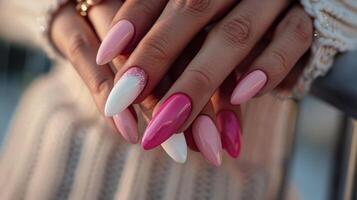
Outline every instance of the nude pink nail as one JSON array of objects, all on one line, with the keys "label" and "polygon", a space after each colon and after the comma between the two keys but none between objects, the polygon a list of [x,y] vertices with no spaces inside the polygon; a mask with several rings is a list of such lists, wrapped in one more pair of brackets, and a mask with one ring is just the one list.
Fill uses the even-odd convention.
[{"label": "nude pink nail", "polygon": [[161,105],[159,109],[155,114],[145,131],[142,141],[142,147],[147,150],[156,147],[162,143],[174,134],[179,132],[179,130],[189,116],[191,112],[192,106],[190,98],[186,95],[182,94],[175,94],[170,97]]},{"label": "nude pink nail", "polygon": [[97,55],[96,61],[98,65],[103,65],[109,62],[121,53],[122,53],[124,49],[125,49],[132,39],[134,35],[135,31],[134,25],[129,21],[127,20],[121,20],[113,26],[109,31],[107,35],[102,42],[99,48]]},{"label": "nude pink nail", "polygon": [[200,115],[194,122],[192,126],[192,130],[195,141],[199,150],[210,163],[216,166],[218,166],[221,164],[222,160],[221,156],[222,146],[219,132],[211,118],[205,115]]},{"label": "nude pink nail", "polygon": [[113,119],[115,124],[119,131],[126,141],[127,141],[133,144],[137,143],[139,138],[138,135],[137,121],[136,120],[134,116],[129,109],[125,109],[125,110],[113,116]]},{"label": "nude pink nail", "polygon": [[267,81],[267,76],[263,71],[259,70],[255,70],[250,73],[240,80],[233,92],[231,98],[231,103],[235,105],[237,105],[243,103],[247,101],[253,97],[263,88]]},{"label": "nude pink nail", "polygon": [[236,158],[239,156],[241,147],[241,127],[239,121],[234,112],[230,111],[226,110],[228,111],[221,111],[217,116],[217,125],[219,130],[221,134],[222,144],[223,148],[228,152],[228,154],[234,158]]}]

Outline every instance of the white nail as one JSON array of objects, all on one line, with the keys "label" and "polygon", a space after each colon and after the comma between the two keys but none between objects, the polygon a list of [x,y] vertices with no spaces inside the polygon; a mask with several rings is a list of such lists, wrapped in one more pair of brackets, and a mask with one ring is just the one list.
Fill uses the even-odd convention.
[{"label": "white nail", "polygon": [[180,134],[175,134],[173,135],[163,143],[161,145],[162,147],[169,156],[175,161],[179,163],[183,163],[186,161],[187,157],[187,146],[185,138],[183,133],[178,133]]},{"label": "white nail", "polygon": [[110,117],[121,112],[134,102],[144,88],[146,84],[147,77],[145,72],[141,69],[137,67],[133,67],[123,74],[123,75],[119,80],[114,86],[108,97],[105,107],[105,115]]}]

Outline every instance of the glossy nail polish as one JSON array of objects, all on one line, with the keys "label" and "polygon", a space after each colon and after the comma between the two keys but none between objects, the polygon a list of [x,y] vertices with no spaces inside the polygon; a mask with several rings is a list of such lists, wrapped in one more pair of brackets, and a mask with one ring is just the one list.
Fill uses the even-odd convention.
[{"label": "glossy nail polish", "polygon": [[129,109],[125,109],[125,110],[113,116],[113,119],[116,126],[119,131],[126,141],[133,144],[137,143],[139,138],[138,135],[137,120],[136,122],[135,118]]},{"label": "glossy nail polish", "polygon": [[147,76],[145,72],[141,69],[137,67],[133,67],[126,71],[123,75],[119,80],[114,86],[108,97],[105,107],[105,116],[112,116],[121,112],[134,102],[136,98],[137,98],[144,88],[146,84],[147,80]]},{"label": "glossy nail polish", "polygon": [[251,72],[242,79],[239,82],[233,92],[231,98],[231,103],[235,105],[237,105],[245,102],[252,98],[263,88],[267,81],[267,76],[263,71],[259,70],[256,70]]},{"label": "glossy nail polish", "polygon": [[175,161],[179,163],[183,163],[186,161],[187,157],[187,146],[184,135],[183,133],[177,133],[179,134],[174,134],[164,142],[161,145],[167,154]]},{"label": "glossy nail polish", "polygon": [[134,36],[135,30],[134,26],[130,21],[126,20],[121,20],[112,27],[109,31],[106,37],[105,37],[98,50],[97,56],[96,60],[98,65],[103,65],[109,62],[121,53],[127,46],[130,42]]},{"label": "glossy nail polish", "polygon": [[231,157],[236,158],[238,157],[240,152],[241,146],[241,127],[239,121],[234,112],[230,111],[226,110],[228,111],[221,111],[217,116],[217,125],[219,130],[221,134],[222,144],[223,147],[228,153]]},{"label": "glossy nail polish", "polygon": [[190,127],[187,131],[186,130],[184,134],[186,141],[187,145],[190,149],[194,151],[199,152],[199,150],[194,140],[193,135]]},{"label": "glossy nail polish", "polygon": [[220,134],[211,118],[208,116],[204,115],[200,115],[194,122],[192,126],[192,130],[194,138],[198,148],[207,160],[207,161],[216,166],[220,165],[222,161],[221,155],[222,147],[221,141]]},{"label": "glossy nail polish", "polygon": [[174,134],[178,132],[181,127],[189,116],[191,112],[192,106],[190,98],[186,95],[179,93],[173,95],[166,100],[160,107],[148,125],[144,133],[142,141],[142,147],[147,150],[156,147],[162,143]]}]

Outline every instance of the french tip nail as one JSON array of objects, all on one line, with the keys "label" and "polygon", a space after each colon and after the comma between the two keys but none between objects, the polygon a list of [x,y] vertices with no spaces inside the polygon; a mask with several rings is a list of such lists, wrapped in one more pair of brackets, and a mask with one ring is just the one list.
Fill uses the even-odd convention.
[{"label": "french tip nail", "polygon": [[187,145],[183,133],[179,133],[173,135],[167,140],[163,143],[161,145],[167,154],[175,161],[179,163],[185,163],[187,158]]},{"label": "french tip nail", "polygon": [[108,97],[105,107],[105,115],[110,117],[121,112],[133,103],[140,94],[144,88],[146,84],[147,77],[145,72],[141,69],[137,67],[133,67],[126,71],[123,75],[119,80],[114,86]]}]

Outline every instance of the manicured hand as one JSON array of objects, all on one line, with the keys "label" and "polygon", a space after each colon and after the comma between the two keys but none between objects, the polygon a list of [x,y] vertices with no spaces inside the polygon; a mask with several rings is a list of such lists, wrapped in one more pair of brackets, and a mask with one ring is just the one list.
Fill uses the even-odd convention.
[{"label": "manicured hand", "polygon": [[[149,31],[141,40],[124,65],[117,73],[115,79],[115,85],[107,101],[105,110],[106,116],[112,116],[126,109],[129,105],[143,101],[153,90],[167,73],[175,61],[196,34],[216,19],[221,18],[211,29],[201,48],[182,73],[157,105],[157,109],[144,134],[142,145],[144,149],[151,149],[159,145],[174,134],[188,129],[193,122],[192,133],[199,149],[209,149],[203,152],[207,158],[214,154],[218,155],[218,144],[212,141],[217,137],[216,118],[215,113],[220,110],[213,111],[207,103],[221,85],[238,65],[238,73],[231,80],[238,80],[235,89],[225,88],[225,90],[231,92],[230,103],[224,103],[227,107],[240,104],[254,97],[272,90],[283,80],[299,59],[310,47],[312,39],[312,21],[299,5],[291,7],[289,1],[283,0],[266,1],[254,0],[241,1],[227,0],[173,0],[161,2],[157,6],[153,1],[146,1],[149,9],[154,10],[155,6],[165,7]],[[120,24],[124,22],[129,24],[136,29],[142,21],[127,18],[122,12],[131,12],[120,10],[113,21],[114,25],[104,40],[99,50],[97,60],[99,64],[104,64],[121,53],[117,49],[118,31],[123,29]],[[260,53],[244,68],[240,67],[247,56],[267,33],[269,28],[273,33],[272,38]],[[140,5],[140,1],[127,1],[135,4]],[[218,120],[218,126],[227,120]],[[146,12],[142,15],[156,13]],[[222,106],[221,110],[227,110]]]}]

